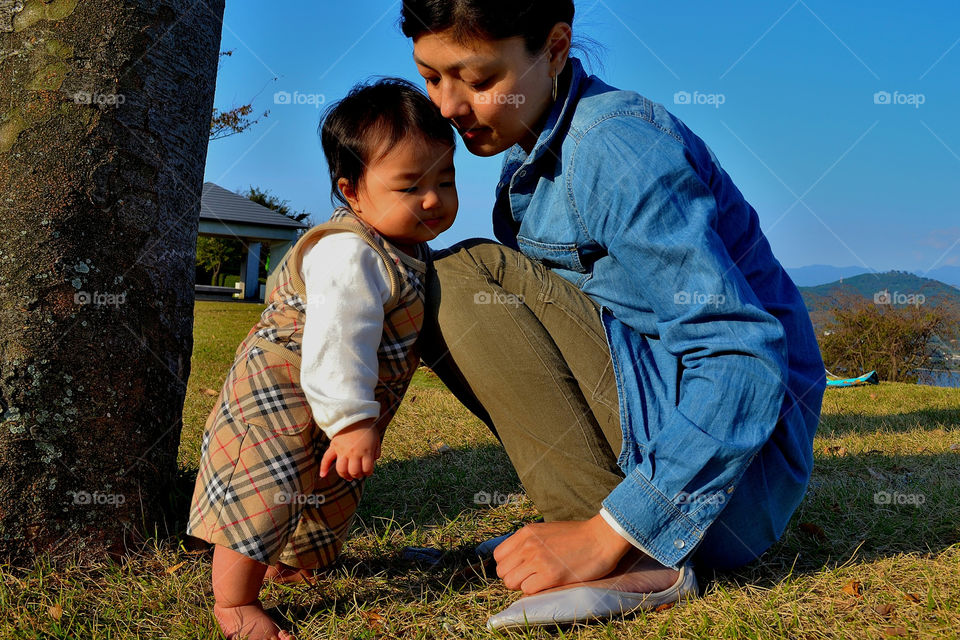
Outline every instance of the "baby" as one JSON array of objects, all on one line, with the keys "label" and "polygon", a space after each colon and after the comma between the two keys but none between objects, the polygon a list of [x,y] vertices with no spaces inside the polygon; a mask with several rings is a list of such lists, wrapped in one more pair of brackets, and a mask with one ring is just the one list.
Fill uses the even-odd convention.
[{"label": "baby", "polygon": [[306,577],[336,561],[362,494],[363,479],[370,475],[380,454],[382,438],[420,361],[414,346],[423,321],[423,282],[429,250],[425,243],[452,226],[458,207],[453,158],[455,145],[452,127],[425,95],[405,80],[388,79],[357,87],[324,114],[320,138],[331,176],[333,198],[341,203],[328,222],[309,230],[287,254],[262,316],[238,348],[217,403],[206,423],[187,533],[215,544],[212,572],[215,617],[226,637],[292,640],[264,611],[258,597],[265,577],[285,581]]}]

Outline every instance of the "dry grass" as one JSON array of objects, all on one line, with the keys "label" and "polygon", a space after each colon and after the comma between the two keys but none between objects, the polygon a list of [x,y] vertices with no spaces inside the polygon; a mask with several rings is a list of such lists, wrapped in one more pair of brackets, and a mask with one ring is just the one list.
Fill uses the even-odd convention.
[{"label": "dry grass", "polygon": [[[691,604],[607,624],[503,636],[485,631],[485,619],[517,596],[469,568],[469,549],[477,542],[537,518],[536,508],[523,498],[495,508],[475,505],[474,493],[521,494],[520,484],[501,448],[483,425],[462,408],[436,379],[420,371],[386,439],[385,454],[367,488],[354,532],[340,564],[315,586],[267,586],[263,600],[304,640],[316,638],[487,638],[491,637],[636,638],[960,638],[960,450],[960,402],[960,391],[895,384],[827,391],[822,427],[816,442],[817,464],[811,490],[781,542],[756,564],[729,575],[700,576],[705,595]],[[210,616],[209,553],[186,551],[174,535],[159,537],[154,546],[123,565],[49,567],[42,559],[32,571],[0,570],[0,638],[219,638]],[[180,459],[188,479],[195,473],[201,430],[213,400],[202,389],[218,390],[235,348],[261,308],[254,305],[199,303],[192,377],[189,386]],[[447,551],[439,568],[419,566],[401,557],[405,546],[434,546]],[[878,492],[914,497],[923,504],[877,504]]]}]

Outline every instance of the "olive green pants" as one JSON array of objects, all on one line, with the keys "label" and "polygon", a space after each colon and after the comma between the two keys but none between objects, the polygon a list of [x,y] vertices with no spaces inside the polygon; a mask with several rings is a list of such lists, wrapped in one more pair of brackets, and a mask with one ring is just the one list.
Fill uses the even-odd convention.
[{"label": "olive green pants", "polygon": [[576,286],[516,251],[492,241],[470,240],[435,253],[426,277],[426,318],[420,338],[420,355],[462,403],[488,425],[502,443],[529,497],[548,521],[589,519],[599,513],[602,501],[624,478],[617,463],[622,441],[616,384],[598,305]]}]

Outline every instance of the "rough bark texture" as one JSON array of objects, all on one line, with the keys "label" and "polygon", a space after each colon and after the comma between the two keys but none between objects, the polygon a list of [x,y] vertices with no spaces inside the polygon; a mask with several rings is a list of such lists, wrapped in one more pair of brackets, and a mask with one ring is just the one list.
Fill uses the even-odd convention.
[{"label": "rough bark texture", "polygon": [[192,346],[194,256],[202,181],[216,73],[224,0],[0,0],[0,558],[22,564],[40,551],[98,556],[153,532],[175,481],[182,408]]}]

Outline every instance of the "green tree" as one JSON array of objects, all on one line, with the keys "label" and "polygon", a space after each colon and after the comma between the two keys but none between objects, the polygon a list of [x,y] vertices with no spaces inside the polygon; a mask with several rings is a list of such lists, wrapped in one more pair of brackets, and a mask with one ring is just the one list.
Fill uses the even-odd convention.
[{"label": "green tree", "polygon": [[199,267],[212,272],[211,285],[219,285],[220,270],[225,264],[237,256],[236,242],[220,238],[199,236],[197,240],[196,263]]},{"label": "green tree", "polygon": [[919,304],[911,307],[898,307],[888,304],[874,304],[851,296],[833,311],[833,319],[824,326],[818,339],[825,365],[829,371],[838,375],[856,375],[874,369],[884,381],[917,382],[916,370],[927,367],[943,358],[943,349],[948,347],[950,338],[955,335],[957,320],[955,312],[948,307]]},{"label": "green tree", "polygon": [[258,187],[250,186],[247,191],[238,193],[254,202],[277,212],[298,222],[304,222],[310,225],[310,213],[306,211],[295,212],[290,207],[287,200],[283,200],[269,192]]}]

